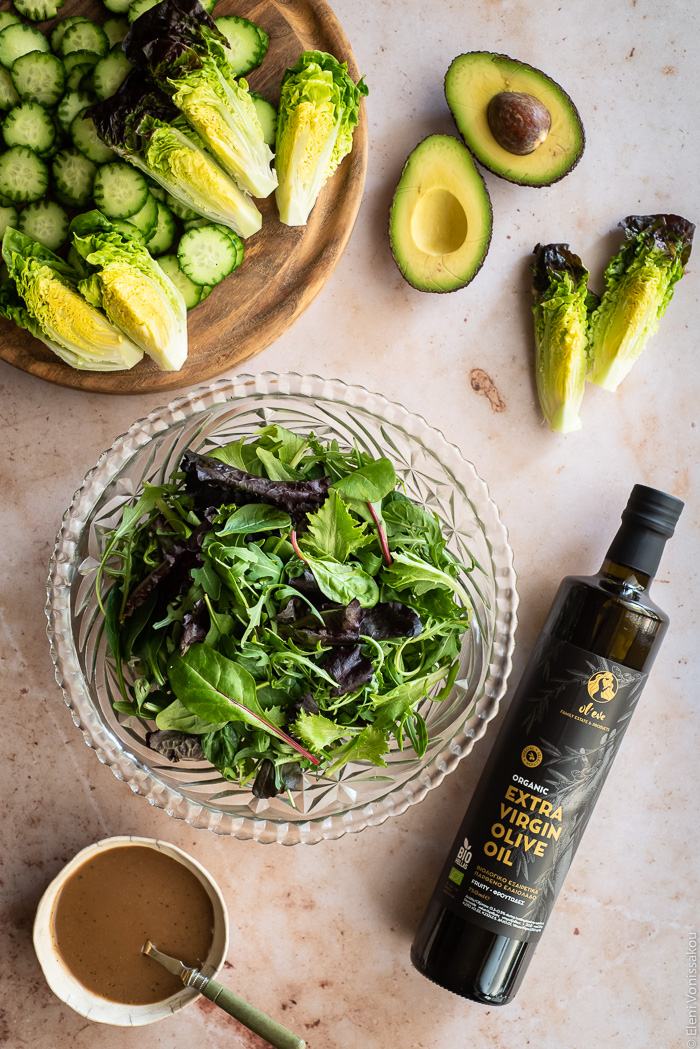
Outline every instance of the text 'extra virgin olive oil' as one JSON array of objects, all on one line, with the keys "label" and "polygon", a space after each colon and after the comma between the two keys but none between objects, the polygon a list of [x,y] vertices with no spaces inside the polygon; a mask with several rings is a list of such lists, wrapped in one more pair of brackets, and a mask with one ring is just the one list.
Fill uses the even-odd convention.
[{"label": "text 'extra virgin olive oil'", "polygon": [[430,980],[462,996],[485,1004],[504,1005],[514,997],[557,897],[668,626],[668,618],[650,601],[648,589],[684,504],[663,492],[636,484],[622,516],[622,524],[597,575],[563,579],[427,909],[411,950],[412,964]]}]

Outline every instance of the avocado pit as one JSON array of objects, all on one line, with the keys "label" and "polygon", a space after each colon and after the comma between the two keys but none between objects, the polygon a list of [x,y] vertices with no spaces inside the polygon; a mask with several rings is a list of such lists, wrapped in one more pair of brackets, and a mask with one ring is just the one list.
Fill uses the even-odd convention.
[{"label": "avocado pit", "polygon": [[535,96],[522,92],[502,91],[492,97],[488,105],[487,118],[490,130],[500,146],[514,155],[523,156],[531,154],[545,142],[551,127],[551,116],[546,107]]}]

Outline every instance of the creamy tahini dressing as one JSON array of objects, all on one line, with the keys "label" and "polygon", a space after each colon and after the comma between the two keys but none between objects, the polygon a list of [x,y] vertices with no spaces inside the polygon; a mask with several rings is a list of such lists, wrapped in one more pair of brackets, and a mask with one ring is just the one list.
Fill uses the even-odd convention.
[{"label": "creamy tahini dressing", "polygon": [[85,862],[67,879],[56,899],[52,919],[54,941],[65,966],[86,989],[106,999],[123,1004],[140,1005],[162,1001],[183,988],[182,981],[140,951],[148,938],[160,949],[191,966],[202,967],[212,945],[214,917],[212,905],[206,890],[195,874],[175,859],[155,849],[137,844],[106,849]]}]

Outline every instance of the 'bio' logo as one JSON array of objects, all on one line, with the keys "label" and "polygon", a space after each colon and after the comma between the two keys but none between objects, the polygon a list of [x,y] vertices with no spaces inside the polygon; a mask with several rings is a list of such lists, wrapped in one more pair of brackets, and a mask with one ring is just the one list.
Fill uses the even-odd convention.
[{"label": "'bio' logo", "polygon": [[459,849],[455,862],[461,869],[466,869],[472,857],[472,850],[468,839],[466,836],[462,845]]}]

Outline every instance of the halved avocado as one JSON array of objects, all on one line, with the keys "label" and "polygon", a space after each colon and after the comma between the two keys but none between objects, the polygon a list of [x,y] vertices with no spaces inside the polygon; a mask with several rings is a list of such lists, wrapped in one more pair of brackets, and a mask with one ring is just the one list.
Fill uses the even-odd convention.
[{"label": "halved avocado", "polygon": [[[487,52],[469,52],[454,59],[445,76],[445,91],[448,104],[468,148],[482,165],[498,176],[515,183],[535,187],[548,186],[563,178],[579,162],[585,144],[584,130],[577,110],[567,93],[548,76],[536,68],[503,55]],[[493,99],[504,92],[531,96],[544,106],[551,118],[551,125],[543,140],[532,152],[522,155],[509,151],[499,143],[489,122],[489,106]]]},{"label": "halved avocado", "polygon": [[489,247],[492,227],[492,210],[488,192],[468,150],[456,139],[445,135],[432,135],[421,142],[408,157],[391,204],[389,228],[393,256],[404,278],[417,290],[435,292],[453,291],[468,284],[480,269]]}]

